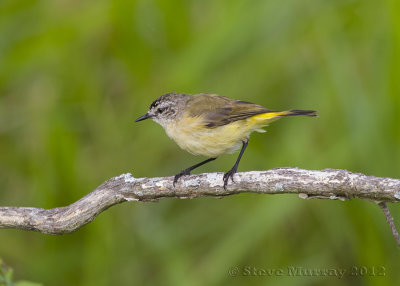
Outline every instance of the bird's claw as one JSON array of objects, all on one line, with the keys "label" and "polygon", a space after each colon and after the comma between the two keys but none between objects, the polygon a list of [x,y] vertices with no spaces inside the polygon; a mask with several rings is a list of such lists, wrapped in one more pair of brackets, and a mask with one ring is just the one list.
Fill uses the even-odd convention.
[{"label": "bird's claw", "polygon": [[188,169],[184,169],[186,170],[183,170],[179,173],[175,175],[173,183],[174,188],[175,186],[175,185],[179,179],[180,177],[190,175],[190,170]]},{"label": "bird's claw", "polygon": [[238,171],[237,170],[236,168],[232,168],[232,169],[225,173],[223,177],[224,184],[223,186],[225,191],[230,177],[232,181],[234,184],[234,180],[233,178],[234,174]]}]

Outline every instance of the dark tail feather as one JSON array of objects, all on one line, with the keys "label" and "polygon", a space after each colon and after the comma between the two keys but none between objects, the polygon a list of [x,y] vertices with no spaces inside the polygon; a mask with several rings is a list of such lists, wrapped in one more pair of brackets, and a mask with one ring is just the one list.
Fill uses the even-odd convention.
[{"label": "dark tail feather", "polygon": [[296,116],[300,115],[316,117],[317,116],[316,111],[310,110],[291,110],[287,111],[287,114],[282,115],[285,116]]}]

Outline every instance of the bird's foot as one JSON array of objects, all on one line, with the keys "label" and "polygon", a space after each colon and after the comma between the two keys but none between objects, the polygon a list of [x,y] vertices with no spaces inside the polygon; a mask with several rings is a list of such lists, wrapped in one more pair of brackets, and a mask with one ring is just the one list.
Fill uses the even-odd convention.
[{"label": "bird's foot", "polygon": [[190,175],[190,171],[192,170],[189,169],[185,169],[183,170],[179,173],[175,175],[173,183],[174,188],[175,186],[175,185],[179,179],[180,177]]},{"label": "bird's foot", "polygon": [[232,169],[225,173],[223,177],[224,185],[224,189],[225,191],[230,177],[233,183],[234,182],[233,175],[237,172],[237,168],[233,167]]}]

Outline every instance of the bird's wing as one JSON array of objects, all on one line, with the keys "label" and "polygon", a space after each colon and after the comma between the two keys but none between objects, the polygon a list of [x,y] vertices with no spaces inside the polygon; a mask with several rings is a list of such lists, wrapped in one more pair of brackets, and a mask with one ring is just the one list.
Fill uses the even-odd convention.
[{"label": "bird's wing", "polygon": [[205,126],[211,128],[225,125],[235,121],[245,119],[258,114],[273,112],[262,106],[248,102],[236,100],[214,94],[196,94],[191,97],[187,104],[187,110],[190,117],[202,117],[204,121]]}]

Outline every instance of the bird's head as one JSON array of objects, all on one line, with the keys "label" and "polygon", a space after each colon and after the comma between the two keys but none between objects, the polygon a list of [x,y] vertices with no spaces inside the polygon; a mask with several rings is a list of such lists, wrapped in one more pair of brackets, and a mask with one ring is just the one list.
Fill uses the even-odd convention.
[{"label": "bird's head", "polygon": [[148,112],[135,120],[135,122],[141,121],[150,118],[154,121],[163,126],[173,121],[177,120],[180,115],[184,112],[184,107],[188,98],[190,95],[182,93],[167,93],[154,100],[150,106]]}]

